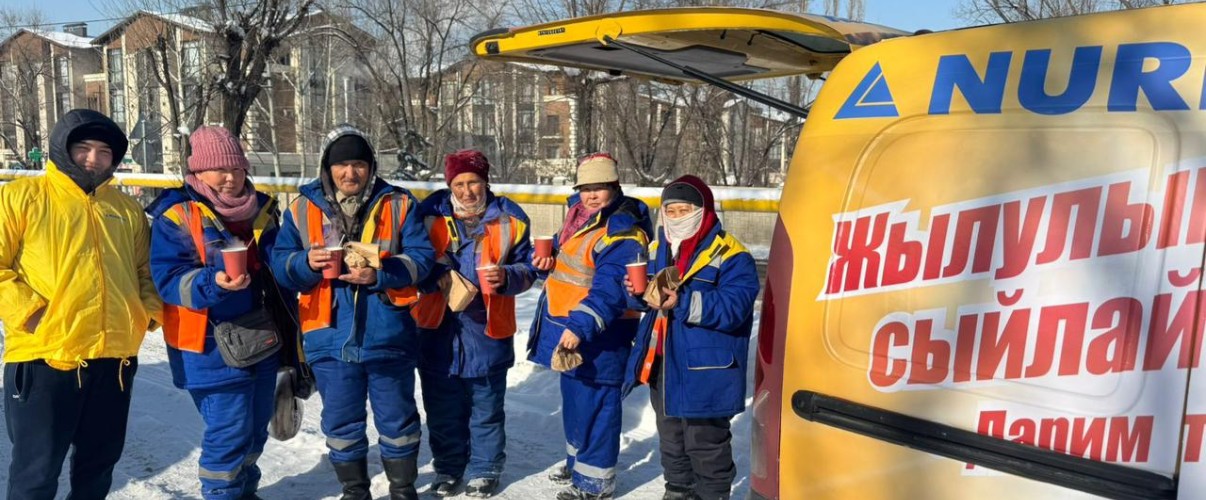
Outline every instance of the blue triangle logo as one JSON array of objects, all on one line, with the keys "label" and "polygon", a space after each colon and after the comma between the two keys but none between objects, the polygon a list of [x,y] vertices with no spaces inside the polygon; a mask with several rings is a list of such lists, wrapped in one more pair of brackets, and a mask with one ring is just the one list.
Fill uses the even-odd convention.
[{"label": "blue triangle logo", "polygon": [[864,118],[882,118],[899,116],[890,90],[879,63],[876,63],[854,90],[836,114],[835,119]]}]

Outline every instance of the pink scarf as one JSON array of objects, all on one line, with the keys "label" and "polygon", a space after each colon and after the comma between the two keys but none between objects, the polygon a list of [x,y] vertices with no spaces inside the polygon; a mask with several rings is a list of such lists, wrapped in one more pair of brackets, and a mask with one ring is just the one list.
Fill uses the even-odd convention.
[{"label": "pink scarf", "polygon": [[588,210],[583,203],[579,203],[571,207],[567,215],[563,228],[558,241],[563,245],[596,214],[599,210]]},{"label": "pink scarf", "polygon": [[223,220],[231,222],[243,222],[252,219],[258,212],[254,186],[248,178],[245,187],[240,196],[231,196],[220,193],[190,173],[185,176],[185,182],[198,193],[210,202]]}]

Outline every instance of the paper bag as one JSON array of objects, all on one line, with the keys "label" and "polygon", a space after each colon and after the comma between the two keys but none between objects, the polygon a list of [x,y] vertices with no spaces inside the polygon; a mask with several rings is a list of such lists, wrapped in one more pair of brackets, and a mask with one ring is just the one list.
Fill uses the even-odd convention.
[{"label": "paper bag", "polygon": [[463,312],[470,304],[479,291],[475,285],[457,271],[453,270],[449,272],[450,280],[450,284],[446,294],[448,298],[448,306],[452,312]]},{"label": "paper bag", "polygon": [[581,355],[576,349],[572,350],[566,349],[559,344],[552,355],[551,366],[554,371],[561,372],[566,372],[579,366],[583,363],[583,359]]},{"label": "paper bag", "polygon": [[344,245],[344,261],[350,269],[369,267],[376,269],[381,269],[379,249],[379,245],[359,242],[350,242]]},{"label": "paper bag", "polygon": [[666,299],[662,292],[663,287],[675,292],[681,285],[681,280],[678,268],[674,266],[669,266],[658,272],[653,278],[649,284],[643,297],[646,303],[655,306],[660,306]]}]

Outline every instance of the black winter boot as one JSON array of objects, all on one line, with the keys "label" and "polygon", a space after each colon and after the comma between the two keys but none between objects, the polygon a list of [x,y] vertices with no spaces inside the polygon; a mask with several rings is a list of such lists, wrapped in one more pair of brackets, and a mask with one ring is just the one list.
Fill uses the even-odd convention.
[{"label": "black winter boot", "polygon": [[332,462],[338,479],[342,487],[342,493],[341,500],[371,500],[370,481],[367,470],[367,459],[362,459],[352,462]]},{"label": "black winter boot", "polygon": [[390,500],[418,500],[418,495],[414,484],[418,476],[417,467],[417,458],[404,458],[402,459],[382,459],[385,472],[390,484],[389,490],[390,494]]},{"label": "black winter boot", "polygon": [[665,490],[662,500],[700,500],[691,487],[670,483],[666,483]]},{"label": "black winter boot", "polygon": [[572,471],[565,465],[560,465],[548,475],[548,479],[557,484],[568,484],[572,479]]}]

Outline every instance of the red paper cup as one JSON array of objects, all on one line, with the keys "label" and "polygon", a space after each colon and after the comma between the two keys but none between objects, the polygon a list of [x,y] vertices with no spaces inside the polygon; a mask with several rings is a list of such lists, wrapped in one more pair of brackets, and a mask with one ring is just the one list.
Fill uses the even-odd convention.
[{"label": "red paper cup", "polygon": [[247,255],[247,247],[243,246],[241,247],[234,247],[223,249],[222,254],[224,262],[225,272],[232,280],[237,280],[246,273]]},{"label": "red paper cup", "polygon": [[343,262],[343,253],[344,251],[342,247],[328,247],[324,249],[331,253],[331,259],[323,270],[323,277],[327,279],[336,279],[342,274]]},{"label": "red paper cup", "polygon": [[633,288],[634,293],[639,295],[644,293],[647,287],[648,282],[647,269],[647,262],[641,262],[637,263],[632,263],[627,265],[627,276]]},{"label": "red paper cup", "polygon": [[484,272],[499,267],[496,265],[490,265],[488,266],[482,266],[476,268],[480,285],[480,290],[483,295],[491,295],[496,292],[486,279]]},{"label": "red paper cup", "polygon": [[553,240],[552,236],[544,236],[535,238],[535,258],[547,258],[552,256]]}]

